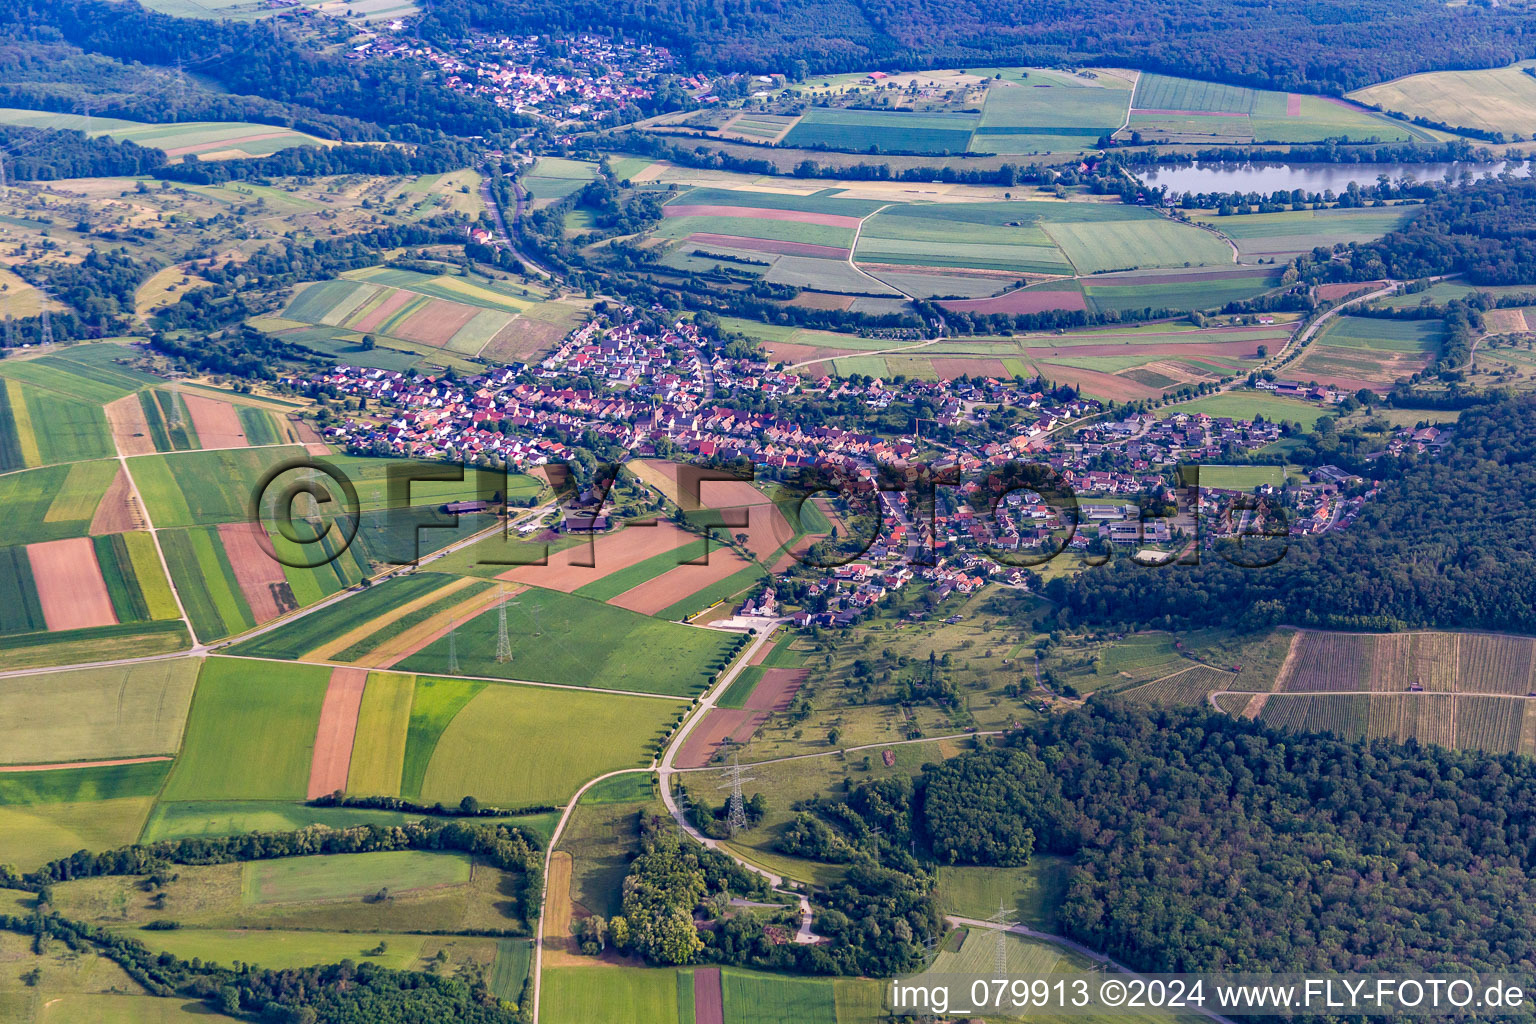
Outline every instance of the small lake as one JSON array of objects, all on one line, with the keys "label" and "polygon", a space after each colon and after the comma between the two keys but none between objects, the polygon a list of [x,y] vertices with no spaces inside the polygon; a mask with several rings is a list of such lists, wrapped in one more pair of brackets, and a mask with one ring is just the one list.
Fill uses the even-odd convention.
[{"label": "small lake", "polygon": [[1460,162],[1448,163],[1198,163],[1179,165],[1160,165],[1141,174],[1138,179],[1149,185],[1166,186],[1172,194],[1225,192],[1262,193],[1298,189],[1319,193],[1331,190],[1337,194],[1345,191],[1351,182],[1358,182],[1361,186],[1374,185],[1381,174],[1394,181],[1405,178],[1417,181],[1471,178],[1502,174],[1507,167],[1519,174],[1530,174],[1530,163],[1499,161],[1491,163]]}]

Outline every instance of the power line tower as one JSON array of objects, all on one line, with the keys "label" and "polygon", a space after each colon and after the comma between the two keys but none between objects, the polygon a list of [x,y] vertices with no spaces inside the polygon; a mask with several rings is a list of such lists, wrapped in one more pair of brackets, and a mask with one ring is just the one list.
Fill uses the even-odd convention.
[{"label": "power line tower", "polygon": [[504,664],[512,661],[512,655],[507,623],[506,604],[506,588],[502,585],[498,605],[498,635],[495,659],[497,663]]},{"label": "power line tower", "polygon": [[8,195],[8,191],[6,173],[5,153],[0,150],[0,196]]},{"label": "power line tower", "polygon": [[172,429],[178,428],[182,425],[181,414],[182,401],[179,383],[173,381],[169,387],[170,399],[169,407],[166,418],[168,427]]},{"label": "power line tower", "polygon": [[458,675],[461,671],[457,654],[456,623],[452,616],[450,618],[448,635],[449,647],[448,667],[447,671],[449,675]]},{"label": "power line tower", "polygon": [[1000,978],[1007,978],[1007,928],[1012,922],[1014,911],[1007,909],[1005,901],[1000,899],[999,910],[987,920],[1001,926],[996,935],[996,942],[994,954],[994,967],[996,976]]},{"label": "power line tower", "polygon": [[183,103],[185,86],[184,63],[182,58],[178,58],[176,62],[176,74],[171,107],[171,122],[179,122],[179,114]]},{"label": "power line tower", "polygon": [[49,300],[47,292],[39,287],[40,297],[42,301],[41,312],[41,345],[50,346],[54,341],[50,312],[47,304]]},{"label": "power line tower", "polygon": [[731,792],[727,807],[727,824],[728,834],[733,837],[747,829],[748,824],[742,787],[743,782],[752,781],[751,776],[746,776],[739,762],[739,751],[733,751],[731,763],[725,770],[725,781],[719,788],[729,788]]},{"label": "power line tower", "polygon": [[6,313],[4,321],[4,342],[6,349],[14,348],[14,334],[13,319],[11,313]]}]

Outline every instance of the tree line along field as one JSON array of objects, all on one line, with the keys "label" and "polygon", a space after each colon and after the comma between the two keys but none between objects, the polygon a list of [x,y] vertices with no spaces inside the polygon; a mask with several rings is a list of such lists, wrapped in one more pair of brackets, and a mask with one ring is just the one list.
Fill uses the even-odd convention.
[{"label": "tree line along field", "polygon": [[1410,116],[1421,116],[1436,122],[1488,132],[1530,136],[1536,113],[1536,80],[1524,72],[1532,62],[1525,61],[1502,68],[1435,72],[1412,75],[1358,90],[1348,94],[1349,98]]},{"label": "tree line along field", "polygon": [[[88,1021],[99,1024],[234,1024],[235,1019],[182,999],[169,999],[143,994],[141,988],[113,961],[89,952],[75,951],[60,943],[39,954],[28,936],[13,932],[0,933],[0,1017],[16,1024],[45,1024],[50,1021]],[[33,909],[28,894],[17,892],[17,907],[8,906],[8,893],[0,893],[0,913],[25,914]]]},{"label": "tree line along field", "polygon": [[[371,933],[435,932],[450,933],[475,930],[522,931],[527,925],[504,897],[521,884],[521,873],[500,870],[481,859],[454,852],[405,850],[281,858],[213,865],[186,865],[162,890],[165,899],[148,895],[137,878],[117,876],[82,879],[58,886],[54,904],[71,917],[120,932],[136,932],[153,920],[171,917],[184,929],[218,939],[216,933],[277,929],[293,931]],[[299,936],[294,936],[295,955],[307,955]]]}]

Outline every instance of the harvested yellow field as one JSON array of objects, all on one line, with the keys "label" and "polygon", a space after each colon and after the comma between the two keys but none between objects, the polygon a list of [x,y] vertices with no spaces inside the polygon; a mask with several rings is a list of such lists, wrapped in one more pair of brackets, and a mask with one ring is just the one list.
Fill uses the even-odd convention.
[{"label": "harvested yellow field", "polygon": [[447,584],[389,611],[386,615],[369,621],[307,652],[303,656],[305,660],[325,661],[332,660],[334,656],[399,619],[446,596],[471,585],[474,581],[468,578],[458,578]]},{"label": "harvested yellow field", "polygon": [[172,265],[157,272],[144,282],[135,293],[135,313],[141,317],[149,315],[156,310],[176,303],[187,292],[195,288],[209,285],[208,281],[197,275],[188,273],[184,265]]},{"label": "harvested yellow field", "polygon": [[347,782],[347,794],[362,796],[398,796],[400,789],[415,681],[415,676],[376,672],[369,675],[359,711]]},{"label": "harvested yellow field", "polygon": [[1498,69],[1433,72],[1405,77],[1350,93],[1348,98],[1411,116],[1421,116],[1449,125],[1530,137],[1536,130],[1536,79],[1525,73],[1524,68],[1536,65],[1530,61]]}]

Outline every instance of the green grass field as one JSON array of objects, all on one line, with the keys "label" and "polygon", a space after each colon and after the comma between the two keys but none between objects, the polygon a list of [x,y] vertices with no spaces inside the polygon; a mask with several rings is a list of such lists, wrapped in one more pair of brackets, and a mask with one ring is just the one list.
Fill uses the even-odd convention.
[{"label": "green grass field", "polygon": [[1405,205],[1377,208],[1339,208],[1228,216],[1192,211],[1189,216],[1197,222],[1207,224],[1233,239],[1241,256],[1246,260],[1311,251],[1313,247],[1374,240],[1400,227],[1423,211],[1422,205]]},{"label": "green grass field", "polygon": [[901,152],[931,154],[963,154],[969,149],[972,132],[978,121],[977,115],[965,113],[924,113],[901,111],[878,111],[812,107],[784,137],[782,144],[791,147],[825,148],[853,152]]},{"label": "green grass field", "polygon": [[1160,280],[1158,275],[1147,275],[1136,283],[1101,284],[1086,279],[1083,283],[1083,289],[1091,307],[1099,311],[1182,310],[1219,308],[1230,302],[1255,298],[1279,285],[1281,273],[1276,270],[1265,273],[1239,272],[1205,274],[1195,280],[1181,281]]},{"label": "green grass field", "polygon": [[405,798],[415,800],[420,798],[427,770],[441,736],[461,710],[488,684],[472,680],[438,679],[424,676],[415,679],[402,764],[400,791]]},{"label": "green grass field", "polygon": [[648,764],[660,739],[682,712],[681,705],[672,701],[521,686],[488,685],[465,704],[441,732],[430,757],[420,790],[423,802],[457,803],[465,795],[474,795],[484,803],[511,808],[564,803],[589,778],[617,768],[640,767]]},{"label": "green grass field", "polygon": [[1249,491],[1266,483],[1279,488],[1285,481],[1285,469],[1281,466],[1222,466],[1200,465],[1200,483],[1202,487]]},{"label": "green grass field", "polygon": [[997,913],[1000,905],[1013,914],[1012,920],[1040,930],[1053,932],[1057,930],[1057,913],[1066,894],[1070,863],[1066,858],[1036,854],[1027,866],[1014,868],[940,866],[937,871],[939,901],[946,913],[977,919],[988,919]]},{"label": "green grass field", "polygon": [[1336,318],[1317,340],[1318,344],[1329,346],[1383,351],[1417,353],[1435,351],[1444,332],[1444,322],[1435,319],[1403,321],[1345,315]]},{"label": "green grass field", "polygon": [[1084,148],[1094,145],[1099,136],[1111,134],[1122,125],[1132,97],[1128,82],[1107,74],[1092,79],[1031,69],[1027,78],[994,80],[988,88],[980,122],[970,144],[974,152],[1017,153]]},{"label": "green grass field", "polygon": [[1270,422],[1290,421],[1299,423],[1307,430],[1311,430],[1319,417],[1328,413],[1323,406],[1251,391],[1242,391],[1206,397],[1164,407],[1156,412],[1161,419],[1179,413],[1203,413],[1215,417],[1251,419],[1260,414]]},{"label": "green grass field", "polygon": [[838,1024],[833,986],[831,980],[754,973],[725,968],[721,978],[725,1020],[731,1024],[781,1024],[792,1021],[796,1024]]},{"label": "green grass field", "polygon": [[545,969],[540,1016],[551,1024],[680,1024],[678,1002],[678,972],[674,970],[623,967],[595,969],[579,967]]},{"label": "green grass field", "polygon": [[160,530],[159,537],[171,575],[198,639],[205,642],[240,632],[256,625],[256,620],[240,588],[216,527],[203,527],[177,530]]},{"label": "green grass field", "polygon": [[[549,590],[531,588],[506,599],[506,608],[512,659],[504,664],[494,660],[498,617],[494,608],[457,627],[457,652],[463,674],[686,696],[699,692],[723,664],[734,638],[666,622],[598,602]],[[448,667],[448,637],[442,638],[400,663],[404,671],[443,673]]]},{"label": "green grass field", "polygon": [[86,535],[92,516],[116,473],[114,461],[105,460],[68,466],[54,466],[7,473],[0,477],[0,507],[5,508],[10,521],[5,543],[19,545]]},{"label": "green grass field", "polygon": [[321,706],[331,670],[320,667],[208,657],[199,676],[181,754],[164,791],[167,800],[303,800],[308,782],[311,756]]},{"label": "green grass field", "polygon": [[[184,959],[197,958],[226,965],[243,962],[277,970],[336,963],[345,959],[401,970],[415,968],[426,938],[422,935],[335,932],[188,928],[174,931],[133,931],[132,936],[155,950],[163,950]],[[366,953],[383,941],[388,947],[384,954],[370,956]]]},{"label": "green grass field", "polygon": [[393,895],[423,889],[466,884],[470,877],[470,858],[463,854],[420,851],[389,851],[309,857],[298,857],[249,862],[243,865],[242,880],[243,901],[250,904],[290,903],[362,898],[387,888]]},{"label": "green grass field", "polygon": [[[0,361],[0,377],[29,383],[63,397],[96,406],[104,405],[135,391],[146,384],[160,382],[160,378],[115,364],[114,359],[128,357],[128,351],[119,345],[79,347],[33,359]],[[97,347],[105,351],[93,352]]]},{"label": "green grass field", "polygon": [[8,678],[0,692],[0,762],[17,764],[99,760],[157,754],[172,754],[177,751],[200,662],[192,658],[179,658],[111,668],[84,669]]},{"label": "green grass field", "polygon": [[302,446],[255,449],[235,449],[138,456],[128,462],[149,513],[157,528],[203,525],[247,520],[257,486],[264,474],[281,463],[306,456]]}]

